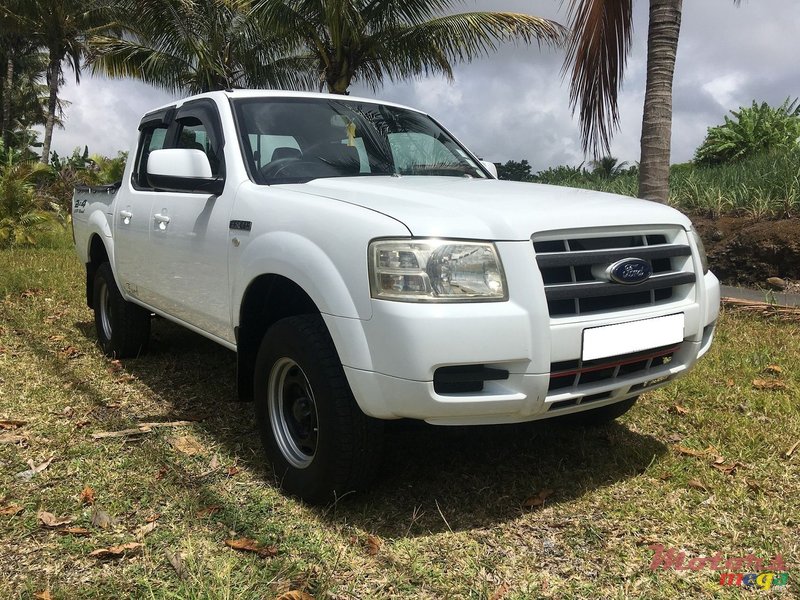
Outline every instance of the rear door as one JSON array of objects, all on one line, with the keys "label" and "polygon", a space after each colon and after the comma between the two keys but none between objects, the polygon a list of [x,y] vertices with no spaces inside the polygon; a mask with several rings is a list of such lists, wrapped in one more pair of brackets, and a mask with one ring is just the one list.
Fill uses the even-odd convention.
[{"label": "rear door", "polygon": [[131,296],[147,304],[153,304],[156,296],[152,274],[144,257],[147,252],[150,235],[150,217],[153,200],[159,193],[152,189],[147,182],[146,173],[148,157],[152,151],[167,147],[169,140],[169,128],[175,109],[171,108],[148,114],[143,118],[139,128],[140,132],[136,155],[128,158],[135,161],[130,180],[123,182],[114,205],[114,218],[115,275],[120,286]]}]

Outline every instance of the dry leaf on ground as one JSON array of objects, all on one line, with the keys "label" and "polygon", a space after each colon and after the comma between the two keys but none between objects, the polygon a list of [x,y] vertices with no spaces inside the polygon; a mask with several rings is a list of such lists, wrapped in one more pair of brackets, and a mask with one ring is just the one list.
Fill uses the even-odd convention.
[{"label": "dry leaf on ground", "polygon": [[56,528],[71,523],[74,519],[68,516],[56,517],[52,513],[45,511],[38,511],[37,516],[38,520],[41,525],[48,528]]},{"label": "dry leaf on ground", "polygon": [[186,557],[185,553],[181,552],[174,552],[174,553],[167,549],[165,550],[165,554],[170,564],[175,571],[179,579],[185,579],[188,575],[184,560]]},{"label": "dry leaf on ground", "polygon": [[696,479],[692,479],[687,482],[687,486],[691,488],[703,491],[708,491],[708,489],[703,483]]},{"label": "dry leaf on ground", "polygon": [[744,466],[741,462],[727,463],[715,461],[711,463],[712,467],[718,470],[727,475],[733,474],[739,468]]},{"label": "dry leaf on ground", "polygon": [[37,600],[53,600],[53,596],[52,596],[50,591],[48,590],[44,590],[44,591],[36,593],[33,597]]},{"label": "dry leaf on ground", "polygon": [[382,542],[377,536],[372,535],[368,535],[366,542],[366,550],[369,555],[374,556],[378,555],[380,551]]},{"label": "dry leaf on ground", "polygon": [[784,382],[776,380],[754,379],[752,383],[752,388],[760,390],[779,390],[786,389],[787,386]]},{"label": "dry leaf on ground", "polygon": [[0,516],[12,516],[17,514],[25,510],[21,506],[14,504],[10,504],[0,508]]},{"label": "dry leaf on ground", "polygon": [[696,457],[702,457],[706,455],[706,451],[699,451],[680,445],[673,446],[675,451],[682,455]]},{"label": "dry leaf on ground", "polygon": [[101,509],[95,508],[92,513],[91,522],[92,526],[103,529],[107,529],[115,524],[115,520],[105,511]]},{"label": "dry leaf on ground", "polygon": [[227,471],[228,476],[232,477],[236,475],[240,472],[240,469],[234,465],[228,468]]},{"label": "dry leaf on ground", "polygon": [[15,444],[27,442],[28,437],[22,433],[22,435],[13,433],[4,433],[0,435],[0,444]]},{"label": "dry leaf on ground", "polygon": [[233,549],[246,552],[253,552],[264,558],[272,557],[278,554],[277,547],[273,545],[269,546],[264,546],[252,539],[246,538],[240,538],[234,539],[225,540],[224,544]]},{"label": "dry leaf on ground", "polygon": [[777,376],[782,375],[783,371],[782,367],[778,365],[769,365],[764,368],[763,372],[766,373]]},{"label": "dry leaf on ground", "polygon": [[684,415],[689,414],[690,411],[684,407],[680,405],[675,405],[670,408],[670,412],[672,412],[679,415]]},{"label": "dry leaf on ground", "polygon": [[551,489],[543,489],[536,494],[528,498],[523,502],[523,506],[527,508],[537,508],[542,506],[545,504],[545,500],[555,492]]},{"label": "dry leaf on ground", "polygon": [[61,355],[68,359],[76,359],[84,354],[79,350],[73,346],[69,345],[60,351]]},{"label": "dry leaf on ground", "polygon": [[27,421],[24,420],[6,419],[4,420],[0,420],[0,429],[9,430],[18,428],[23,426],[27,424]]},{"label": "dry leaf on ground", "polygon": [[89,553],[90,557],[101,559],[117,558],[129,553],[134,552],[141,548],[143,544],[136,542],[130,542],[121,545],[97,549]]},{"label": "dry leaf on ground", "polygon": [[314,597],[307,593],[301,591],[293,590],[284,593],[277,597],[276,600],[314,600]]},{"label": "dry leaf on ground", "polygon": [[201,509],[196,512],[196,518],[205,518],[213,515],[220,511],[222,507],[219,505],[212,505]]},{"label": "dry leaf on ground", "polygon": [[135,531],[136,539],[140,540],[144,539],[145,536],[150,533],[157,527],[157,523],[154,521],[141,526]]},{"label": "dry leaf on ground", "polygon": [[510,590],[510,586],[507,583],[503,583],[496,589],[490,598],[490,600],[503,600],[507,595]]},{"label": "dry leaf on ground", "polygon": [[179,437],[173,437],[168,440],[171,446],[180,452],[189,456],[194,456],[205,453],[206,449],[198,440],[191,436],[181,436]]},{"label": "dry leaf on ground", "polygon": [[17,473],[15,477],[24,481],[28,481],[32,480],[34,476],[48,468],[54,457],[51,457],[37,466],[30,458],[27,462],[30,468],[25,471]]},{"label": "dry leaf on ground", "polygon": [[95,502],[95,492],[90,486],[86,486],[81,492],[79,496],[79,500],[82,504],[87,505],[93,505]]}]

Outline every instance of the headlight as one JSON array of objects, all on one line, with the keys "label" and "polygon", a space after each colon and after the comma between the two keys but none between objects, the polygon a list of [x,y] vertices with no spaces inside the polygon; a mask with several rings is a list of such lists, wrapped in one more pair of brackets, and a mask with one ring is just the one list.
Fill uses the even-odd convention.
[{"label": "headlight", "polygon": [[417,240],[378,240],[371,243],[369,249],[369,261],[372,298],[413,302],[502,301],[507,299],[507,288],[500,260],[494,244],[488,243],[430,239]]},{"label": "headlight", "polygon": [[705,249],[704,244],[700,236],[693,227],[690,231],[692,235],[699,252],[701,262],[704,274],[708,273],[709,267],[707,256]]}]

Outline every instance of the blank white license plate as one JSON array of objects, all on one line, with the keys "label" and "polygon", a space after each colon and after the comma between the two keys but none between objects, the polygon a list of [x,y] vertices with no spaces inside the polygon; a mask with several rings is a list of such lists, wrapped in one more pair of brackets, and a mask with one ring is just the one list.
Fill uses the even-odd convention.
[{"label": "blank white license plate", "polygon": [[583,342],[582,359],[586,361],[632,353],[679,343],[683,341],[685,316],[681,313],[673,315],[618,324],[585,329],[583,333]]}]

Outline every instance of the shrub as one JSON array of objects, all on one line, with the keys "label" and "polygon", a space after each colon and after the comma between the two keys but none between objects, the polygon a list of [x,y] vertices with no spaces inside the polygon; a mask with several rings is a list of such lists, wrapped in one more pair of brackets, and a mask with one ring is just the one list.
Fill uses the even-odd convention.
[{"label": "shrub", "polygon": [[35,162],[23,162],[15,163],[9,158],[5,164],[0,167],[0,247],[35,245],[39,235],[52,229],[60,213],[55,211],[56,207],[51,207],[50,211],[44,210],[37,198],[34,182],[35,178],[43,172],[48,171],[48,167]]},{"label": "shrub", "polygon": [[695,161],[701,165],[711,165],[731,162],[766,151],[785,150],[797,147],[800,136],[800,106],[797,99],[792,102],[788,99],[779,107],[771,107],[765,102],[758,104],[754,100],[751,107],[742,107],[737,111],[731,111],[733,119],[726,116],[724,124],[709,128],[705,141],[695,152]]}]

